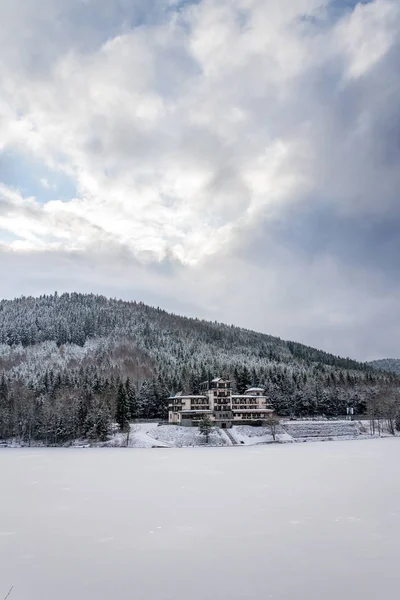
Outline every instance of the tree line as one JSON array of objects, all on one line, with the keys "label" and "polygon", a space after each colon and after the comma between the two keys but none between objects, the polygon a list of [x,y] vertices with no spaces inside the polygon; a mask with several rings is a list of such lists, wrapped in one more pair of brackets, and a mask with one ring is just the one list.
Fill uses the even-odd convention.
[{"label": "tree line", "polygon": [[210,376],[222,376],[231,380],[234,392],[243,393],[248,386],[257,385],[265,388],[267,396],[280,416],[298,417],[323,415],[333,417],[344,415],[350,406],[357,415],[367,415],[371,402],[383,406],[383,394],[395,394],[400,380],[397,374],[372,369],[369,365],[333,355],[293,342],[286,342],[274,337],[227,325],[180,317],[140,303],[110,300],[101,296],[77,294],[55,294],[36,298],[24,298],[0,302],[0,438],[17,438],[24,441],[40,441],[47,444],[61,444],[76,439],[106,439],[115,423],[123,430],[127,428],[127,423],[137,419],[166,419],[169,395],[181,390],[187,393],[199,393],[200,383]]},{"label": "tree line", "polygon": [[[41,442],[47,445],[57,445],[80,439],[106,441],[115,422],[122,431],[127,431],[131,422],[137,420],[167,420],[168,396],[181,388],[188,393],[199,393],[199,386],[205,373],[197,375],[189,374],[186,381],[176,376],[164,379],[158,377],[142,381],[138,384],[120,376],[101,377],[94,367],[80,368],[76,373],[46,371],[36,383],[27,385],[21,380],[8,377],[3,373],[0,378],[0,439],[16,439],[26,443]],[[371,422],[387,417],[394,428],[399,410],[397,383],[388,379],[383,381],[371,375],[365,375],[360,378],[350,374],[327,372],[320,369],[313,377],[284,369],[272,368],[267,375],[259,376],[245,367],[236,367],[231,375],[234,393],[242,393],[251,385],[260,385],[266,389],[266,394],[279,416],[300,417],[320,416],[333,417],[346,415],[347,408],[352,407],[356,415],[371,417]]]}]

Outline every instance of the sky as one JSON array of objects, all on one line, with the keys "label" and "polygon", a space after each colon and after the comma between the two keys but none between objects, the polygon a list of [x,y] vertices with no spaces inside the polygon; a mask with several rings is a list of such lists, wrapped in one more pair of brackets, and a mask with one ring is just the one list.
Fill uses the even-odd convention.
[{"label": "sky", "polygon": [[400,5],[399,0],[194,0],[0,0],[0,85],[0,296],[5,298],[68,291],[96,292],[108,296],[142,301],[181,314],[232,323],[362,360],[400,356],[400,271],[398,263],[400,248]]}]

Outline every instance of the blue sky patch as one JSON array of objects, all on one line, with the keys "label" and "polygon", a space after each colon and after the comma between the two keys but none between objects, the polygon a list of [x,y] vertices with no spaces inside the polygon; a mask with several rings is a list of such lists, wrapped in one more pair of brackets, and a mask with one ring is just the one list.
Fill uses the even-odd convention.
[{"label": "blue sky patch", "polygon": [[18,237],[18,236],[12,233],[7,230],[0,228],[0,243],[4,243],[9,244],[21,238]]},{"label": "blue sky patch", "polygon": [[68,201],[77,196],[77,190],[74,181],[63,173],[49,169],[42,163],[24,155],[13,151],[6,151],[0,154],[0,182],[9,187],[16,189],[25,197],[35,196],[38,202],[43,203],[53,200],[57,200]]}]

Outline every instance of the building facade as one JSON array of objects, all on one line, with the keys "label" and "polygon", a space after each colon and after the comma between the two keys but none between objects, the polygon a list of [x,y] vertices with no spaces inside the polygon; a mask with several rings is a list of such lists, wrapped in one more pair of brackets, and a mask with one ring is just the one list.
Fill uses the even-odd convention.
[{"label": "building facade", "polygon": [[251,424],[263,422],[275,411],[267,399],[262,388],[252,387],[246,390],[244,394],[240,395],[232,393],[231,382],[221,378],[216,378],[200,384],[200,395],[185,395],[180,392],[169,398],[169,423],[187,426],[197,426],[199,421],[206,415],[218,426],[229,429],[234,424]]}]

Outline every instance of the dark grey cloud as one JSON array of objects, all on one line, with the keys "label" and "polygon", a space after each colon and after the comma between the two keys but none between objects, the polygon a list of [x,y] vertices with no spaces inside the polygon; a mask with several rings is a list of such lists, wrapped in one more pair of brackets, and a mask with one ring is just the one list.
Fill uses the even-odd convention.
[{"label": "dark grey cloud", "polygon": [[[335,207],[319,200],[289,209],[278,221],[266,223],[264,231],[257,236],[257,247],[260,243],[260,238],[266,241],[265,255],[271,251],[270,245],[283,246],[307,260],[311,260],[323,256],[330,256],[344,266],[367,268],[371,270],[377,270],[390,277],[400,281],[400,270],[398,264],[400,253],[400,215],[390,213],[350,215],[338,214]],[[253,259],[263,261],[257,251]]]},{"label": "dark grey cloud", "polygon": [[[345,63],[342,56],[335,56],[295,82],[284,105],[280,107],[270,128],[274,135],[305,131],[313,151],[311,161],[305,163],[313,174],[312,183],[305,193],[301,189],[277,216],[267,214],[259,221],[256,229],[242,231],[234,254],[244,262],[243,272],[256,266],[260,277],[255,285],[263,289],[262,278],[273,281],[270,293],[277,293],[277,301],[264,300],[266,309],[263,318],[263,330],[325,348],[334,352],[364,358],[399,355],[400,310],[398,300],[400,292],[400,270],[397,262],[400,252],[400,124],[399,45],[396,41],[375,65],[359,78],[344,78]],[[398,40],[400,31],[397,23],[396,36]]]}]

